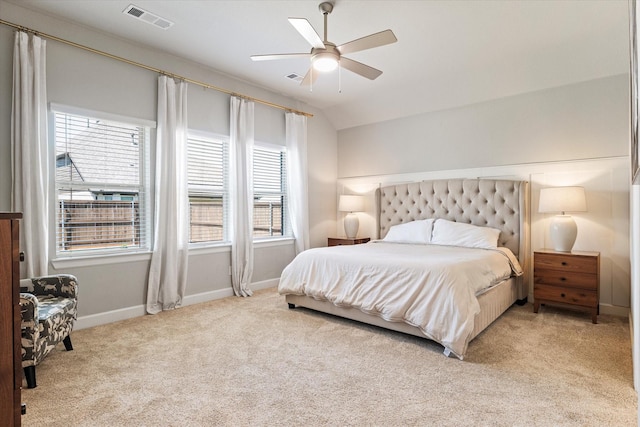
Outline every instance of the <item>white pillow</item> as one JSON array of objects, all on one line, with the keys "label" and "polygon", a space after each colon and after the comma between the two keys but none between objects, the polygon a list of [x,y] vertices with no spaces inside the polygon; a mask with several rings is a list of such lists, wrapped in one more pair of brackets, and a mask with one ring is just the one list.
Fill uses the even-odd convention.
[{"label": "white pillow", "polygon": [[442,219],[438,219],[433,226],[433,234],[431,243],[435,244],[444,245],[459,246],[475,248],[496,248],[500,232],[500,230],[494,228],[477,226],[470,224],[454,222]]},{"label": "white pillow", "polygon": [[394,225],[389,230],[383,241],[387,242],[402,243],[410,243],[427,244],[431,242],[431,236],[434,220],[432,219],[428,219],[424,220],[417,220],[406,223]]}]

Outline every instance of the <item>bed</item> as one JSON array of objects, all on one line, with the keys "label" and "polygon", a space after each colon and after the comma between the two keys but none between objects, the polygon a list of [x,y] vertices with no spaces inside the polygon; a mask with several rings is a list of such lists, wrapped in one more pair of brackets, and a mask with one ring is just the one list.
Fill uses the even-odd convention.
[{"label": "bed", "polygon": [[447,179],[400,184],[377,188],[375,196],[376,237],[370,243],[360,245],[310,249],[301,253],[283,270],[278,288],[291,308],[303,307],[433,340],[444,346],[444,353],[463,359],[470,342],[513,304],[526,302],[529,289],[529,190],[527,181],[488,179]]}]

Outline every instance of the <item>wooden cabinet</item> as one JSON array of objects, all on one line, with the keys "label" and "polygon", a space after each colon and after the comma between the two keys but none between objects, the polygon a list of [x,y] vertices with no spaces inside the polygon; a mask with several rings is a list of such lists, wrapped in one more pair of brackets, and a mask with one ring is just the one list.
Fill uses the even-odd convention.
[{"label": "wooden cabinet", "polygon": [[368,238],[328,238],[328,246],[351,245],[361,244],[366,243],[370,241],[370,238],[366,237]]},{"label": "wooden cabinet", "polygon": [[21,317],[19,303],[19,220],[22,215],[14,213],[0,213],[0,426],[19,426],[21,422],[21,389],[22,381],[20,327]]},{"label": "wooden cabinet", "polygon": [[593,324],[597,323],[597,316],[599,308],[600,256],[598,252],[558,252],[544,249],[534,252],[534,312],[537,313],[541,304],[555,304],[587,311],[591,314]]}]

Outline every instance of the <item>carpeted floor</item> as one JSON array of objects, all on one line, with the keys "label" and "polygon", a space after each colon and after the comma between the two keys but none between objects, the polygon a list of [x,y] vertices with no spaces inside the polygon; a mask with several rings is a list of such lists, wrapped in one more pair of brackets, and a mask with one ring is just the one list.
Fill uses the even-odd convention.
[{"label": "carpeted floor", "polygon": [[637,397],[633,387],[628,320],[603,314],[594,326],[587,315],[543,306],[540,314],[533,314],[531,305],[513,307],[471,343],[465,361],[445,357],[439,344],[302,309],[290,310],[274,288],[257,292],[250,298],[229,298],[71,333],[75,351],[65,352],[62,344],[37,367],[38,388],[23,391],[23,401],[28,405],[23,426],[257,426],[295,425],[370,426],[636,426]]}]

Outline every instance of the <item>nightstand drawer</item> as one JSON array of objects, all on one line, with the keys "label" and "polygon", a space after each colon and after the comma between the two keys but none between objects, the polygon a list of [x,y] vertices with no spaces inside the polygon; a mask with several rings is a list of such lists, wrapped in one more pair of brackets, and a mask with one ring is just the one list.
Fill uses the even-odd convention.
[{"label": "nightstand drawer", "polygon": [[371,238],[365,237],[367,238],[328,238],[328,246],[351,245],[363,244],[369,242]]},{"label": "nightstand drawer", "polygon": [[557,270],[541,269],[535,268],[534,273],[534,284],[543,284],[582,289],[592,290],[596,291],[598,287],[598,278],[596,274],[591,274],[571,272]]},{"label": "nightstand drawer", "polygon": [[537,284],[534,284],[535,299],[552,301],[588,307],[595,307],[598,303],[598,296],[597,291],[593,291],[571,288],[567,288]]},{"label": "nightstand drawer", "polygon": [[597,274],[598,264],[594,262],[593,257],[575,256],[577,255],[555,253],[551,254],[547,253],[537,252],[535,254],[535,267],[538,268],[548,270],[548,269],[565,271],[568,272],[578,272],[590,274]]}]

